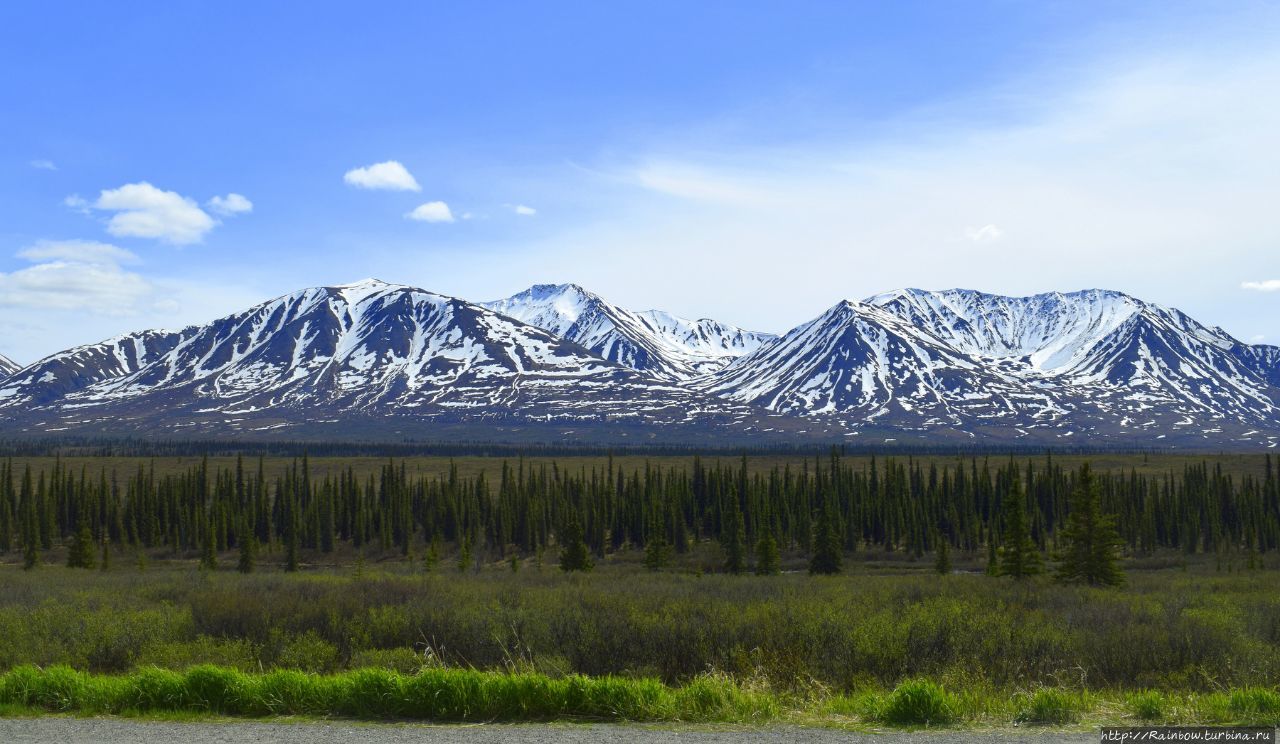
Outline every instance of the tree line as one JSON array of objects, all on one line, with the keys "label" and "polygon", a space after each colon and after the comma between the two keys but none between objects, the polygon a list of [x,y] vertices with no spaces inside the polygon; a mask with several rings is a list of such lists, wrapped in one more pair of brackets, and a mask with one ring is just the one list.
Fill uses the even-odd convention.
[{"label": "tree line", "polygon": [[1035,458],[958,458],[948,463],[889,457],[848,463],[837,450],[800,462],[753,472],[746,457],[625,469],[609,458],[597,465],[563,468],[554,461],[503,460],[495,474],[463,477],[453,465],[442,475],[409,474],[404,460],[387,459],[376,474],[360,477],[353,468],[317,477],[305,454],[278,476],[266,477],[263,460],[238,458],[234,467],[211,468],[207,458],[179,474],[158,475],[153,463],[127,472],[57,463],[38,471],[0,462],[0,553],[22,551],[26,566],[38,566],[41,552],[67,545],[70,562],[83,566],[125,549],[195,552],[211,567],[224,551],[238,549],[240,570],[251,570],[259,550],[282,551],[286,568],[296,570],[305,554],[328,554],[345,545],[357,551],[394,551],[431,560],[450,549],[467,561],[517,559],[555,549],[570,568],[585,568],[611,551],[644,550],[646,565],[656,569],[702,540],[723,545],[726,571],[775,572],[780,550],[805,552],[815,573],[839,572],[843,559],[862,550],[922,556],[934,552],[941,570],[951,551],[986,552],[990,572],[1021,576],[1036,572],[1046,554],[1060,559],[1087,542],[1097,555],[1122,549],[1141,556],[1164,548],[1193,553],[1237,553],[1251,557],[1280,549],[1280,474],[1268,454],[1263,477],[1224,473],[1220,464],[1196,463],[1158,475],[1063,467],[1051,455]]}]

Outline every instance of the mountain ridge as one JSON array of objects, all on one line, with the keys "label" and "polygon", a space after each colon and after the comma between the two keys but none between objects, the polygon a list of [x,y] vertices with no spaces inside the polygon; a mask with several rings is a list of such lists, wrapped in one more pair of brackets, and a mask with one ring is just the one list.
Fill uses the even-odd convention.
[{"label": "mountain ridge", "polygon": [[536,285],[503,300],[475,303],[417,288],[370,279],[345,285],[298,290],[202,325],[174,331],[142,331],[59,352],[0,379],[0,431],[24,436],[66,431],[147,435],[265,436],[346,431],[373,438],[438,437],[549,439],[593,438],[614,441],[745,441],[852,440],[1083,442],[1152,446],[1275,447],[1280,439],[1280,347],[1247,345],[1184,314],[1113,290],[1085,290],[1017,298],[968,290],[899,290],[839,303],[778,337],[707,319],[690,320],[659,311],[630,312],[574,284]]}]

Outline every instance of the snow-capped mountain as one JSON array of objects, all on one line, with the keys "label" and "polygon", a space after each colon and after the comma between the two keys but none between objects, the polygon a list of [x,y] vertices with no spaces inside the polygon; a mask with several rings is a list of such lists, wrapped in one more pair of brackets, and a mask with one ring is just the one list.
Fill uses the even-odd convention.
[{"label": "snow-capped mountain", "polygon": [[637,312],[618,307],[575,284],[540,284],[505,299],[483,303],[488,308],[580,344],[601,357],[666,380],[681,381],[721,369],[734,359],[752,351],[775,336],[748,331],[709,319],[689,320],[656,310]]},{"label": "snow-capped mountain", "polygon": [[953,347],[926,330],[875,305],[844,300],[814,320],[800,326],[728,366],[725,370],[696,384],[702,389],[731,399],[797,415],[831,415],[857,426],[868,424],[902,426],[911,429],[972,424],[988,418],[1051,419],[1063,412],[1053,397]]},{"label": "snow-capped mountain", "polygon": [[574,343],[475,304],[413,288],[368,280],[351,285],[315,288],[295,292],[209,324],[171,333],[146,332],[56,354],[0,383],[0,413],[48,430],[112,427],[129,430],[173,428],[252,430],[359,415],[412,417],[421,420],[486,417],[497,420],[630,420],[673,425],[704,415],[732,415],[733,404],[700,397],[595,355]]},{"label": "snow-capped mountain", "polygon": [[20,365],[1,354],[0,355],[0,379],[4,378],[20,369]]},{"label": "snow-capped mountain", "polygon": [[684,442],[887,440],[922,442],[953,440],[1080,443],[1086,445],[1280,447],[1280,347],[1247,345],[1178,311],[1116,292],[1097,290],[1017,298],[963,290],[904,290],[839,304],[778,338],[706,320],[690,321],[655,311],[635,312],[616,307],[575,285],[538,285],[503,301],[478,304],[406,286],[370,281],[301,290],[201,326],[174,331],[143,331],[71,349],[0,376],[0,435],[258,436],[339,439]]},{"label": "snow-capped mountain", "polygon": [[1147,414],[1157,408],[1207,422],[1225,420],[1265,423],[1280,414],[1280,392],[1264,371],[1267,365],[1266,353],[1237,341],[1219,328],[1208,328],[1181,312],[1113,291],[1100,290],[1007,297],[968,290],[927,291],[911,289],[879,295],[867,300],[951,345],[1030,383],[1057,390],[1065,398],[1077,398],[1076,408],[1097,408],[1099,415],[1112,414],[1127,426],[1155,426],[1162,423]]}]

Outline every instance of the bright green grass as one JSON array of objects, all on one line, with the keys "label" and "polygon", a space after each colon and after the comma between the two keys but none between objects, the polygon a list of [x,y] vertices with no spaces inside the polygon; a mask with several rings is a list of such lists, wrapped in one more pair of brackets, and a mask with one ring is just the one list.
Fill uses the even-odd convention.
[{"label": "bright green grass", "polygon": [[584,718],[603,720],[753,722],[775,719],[781,712],[773,697],[744,690],[723,677],[701,677],[681,687],[669,687],[656,680],[571,675],[557,679],[534,673],[505,673],[431,667],[410,675],[372,667],[333,675],[317,675],[285,670],[253,674],[205,664],[182,672],[148,668],[117,676],[88,674],[61,665],[43,669],[32,666],[19,666],[0,676],[0,712],[6,706],[56,712],[108,714],[189,711],[226,716],[333,716],[363,719],[414,719],[440,721],[518,721]]},{"label": "bright green grass", "polygon": [[19,666],[0,675],[0,718],[48,714],[111,715],[179,720],[188,718],[294,716],[328,718],[470,722],[578,720],[758,724],[783,722],[829,726],[951,727],[960,726],[1000,727],[1033,724],[1091,728],[1101,725],[1130,725],[1157,718],[1168,724],[1275,725],[1280,722],[1280,693],[1270,688],[1252,687],[1206,694],[1117,691],[1087,692],[1058,688],[1040,688],[1032,693],[985,688],[950,691],[938,682],[924,678],[906,681],[891,690],[872,688],[848,695],[794,695],[743,684],[724,675],[703,675],[681,686],[668,686],[656,680],[572,675],[558,678],[536,673],[512,673],[429,667],[412,674],[369,667],[328,676],[285,670],[256,674],[204,664],[182,672],[146,667],[123,675],[99,675],[62,667]]}]

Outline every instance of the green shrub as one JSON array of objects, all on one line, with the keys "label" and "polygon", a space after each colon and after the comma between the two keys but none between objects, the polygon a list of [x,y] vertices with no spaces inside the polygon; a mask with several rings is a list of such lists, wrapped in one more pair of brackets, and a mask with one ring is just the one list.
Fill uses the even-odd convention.
[{"label": "green shrub", "polygon": [[1022,722],[1042,724],[1064,724],[1078,721],[1086,706],[1086,702],[1080,693],[1075,693],[1056,688],[1039,688],[1032,694],[1023,697],[1019,704],[1017,719]]},{"label": "green shrub", "polygon": [[955,721],[957,717],[957,701],[938,684],[928,680],[918,679],[906,681],[897,686],[884,702],[877,716],[883,722],[898,725],[944,725]]},{"label": "green shrub", "polygon": [[1162,719],[1167,715],[1168,701],[1163,693],[1153,690],[1148,690],[1135,693],[1128,696],[1128,706],[1134,716],[1145,721],[1154,721]]},{"label": "green shrub", "polygon": [[180,710],[187,706],[186,676],[177,672],[153,667],[140,669],[129,676],[132,688],[130,697],[125,701],[125,707],[143,711],[164,710]]},{"label": "green shrub", "polygon": [[1244,688],[1230,692],[1228,699],[1228,707],[1241,723],[1271,726],[1280,724],[1280,694],[1271,689],[1259,688]]},{"label": "green shrub", "polygon": [[247,695],[244,675],[231,669],[209,665],[200,665],[190,669],[184,674],[183,685],[184,698],[182,708],[230,714],[241,712]]}]

